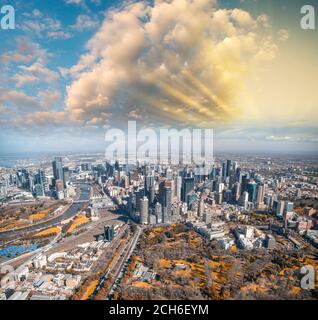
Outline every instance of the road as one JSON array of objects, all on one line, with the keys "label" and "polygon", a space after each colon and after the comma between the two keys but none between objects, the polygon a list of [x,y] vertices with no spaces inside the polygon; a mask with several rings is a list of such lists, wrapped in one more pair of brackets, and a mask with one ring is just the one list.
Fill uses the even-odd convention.
[{"label": "road", "polygon": [[[94,299],[95,297],[103,287],[105,282],[109,277],[110,276],[114,276],[114,281],[113,281],[111,286],[107,292],[105,298],[107,298],[109,294],[109,293],[118,277],[122,269],[124,264],[129,258],[135,247],[137,243],[142,230],[138,225],[138,231],[134,234],[133,238],[124,245],[116,256],[115,260],[111,262],[113,263],[112,264],[104,275],[101,279],[99,284],[95,291],[91,296],[90,299]],[[114,273],[113,274],[114,269],[116,269]],[[126,249],[128,251],[125,253]]]},{"label": "road", "polygon": [[[138,225],[138,229],[133,238],[131,242],[125,247],[123,251],[128,247],[128,251],[124,255],[120,263],[119,267],[117,267],[115,273],[113,275],[112,272],[113,270],[108,274],[113,276],[113,281],[112,285],[109,289],[105,298],[107,300],[108,300],[116,287],[118,282],[121,278],[123,275],[123,269],[125,265],[125,264],[129,259],[135,248],[138,242],[140,236],[142,232],[142,228]],[[118,257],[119,257],[116,262],[118,262],[119,259],[122,255],[122,251],[120,256],[119,254]],[[113,265],[117,266],[117,263]]]}]

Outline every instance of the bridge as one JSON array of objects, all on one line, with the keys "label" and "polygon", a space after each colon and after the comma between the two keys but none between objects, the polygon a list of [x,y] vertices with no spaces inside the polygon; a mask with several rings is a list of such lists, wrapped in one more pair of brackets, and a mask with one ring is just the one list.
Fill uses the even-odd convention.
[{"label": "bridge", "polygon": [[91,201],[88,199],[84,200],[76,200],[72,202],[75,204],[85,203]]}]

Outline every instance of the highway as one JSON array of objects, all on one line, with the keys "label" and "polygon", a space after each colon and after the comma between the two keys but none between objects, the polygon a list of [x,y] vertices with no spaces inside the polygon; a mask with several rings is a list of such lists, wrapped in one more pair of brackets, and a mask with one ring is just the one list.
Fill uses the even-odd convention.
[{"label": "highway", "polygon": [[[103,287],[105,282],[109,277],[110,276],[114,276],[114,282],[113,280],[112,285],[108,290],[106,296],[105,294],[105,299],[107,298],[111,289],[112,289],[115,282],[120,274],[125,262],[127,261],[135,248],[136,245],[140,236],[142,230],[138,225],[138,229],[131,240],[126,243],[121,249],[119,253],[117,254],[115,259],[110,266],[107,271],[101,279],[99,284],[90,298],[91,300],[95,298],[95,297],[98,293]],[[126,253],[124,252],[127,251]]]},{"label": "highway", "polygon": [[[142,232],[142,227],[138,226],[137,227],[138,229],[133,238],[131,242],[125,247],[123,251],[129,247],[127,252],[122,259],[120,263],[120,266],[116,268],[115,273],[110,272],[109,275],[111,275],[114,277],[112,285],[109,289],[105,299],[108,300],[116,288],[120,280],[124,273],[123,270],[125,265],[131,256],[137,244],[139,239]],[[116,266],[119,259],[122,255],[121,251],[121,255],[118,255],[119,258],[117,259],[116,264],[113,265]]]}]

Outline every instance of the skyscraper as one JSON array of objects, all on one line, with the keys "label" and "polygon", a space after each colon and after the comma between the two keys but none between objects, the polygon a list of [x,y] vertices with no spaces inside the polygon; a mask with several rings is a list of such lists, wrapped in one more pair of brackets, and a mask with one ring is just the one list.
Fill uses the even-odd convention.
[{"label": "skyscraper", "polygon": [[258,206],[264,203],[265,187],[263,184],[258,184],[257,188],[257,192],[256,203]]},{"label": "skyscraper", "polygon": [[140,223],[143,224],[148,224],[149,220],[149,202],[147,197],[143,197],[140,201]]},{"label": "skyscraper", "polygon": [[141,199],[145,196],[144,191],[144,189],[140,189],[142,188],[138,189],[135,193],[135,204],[136,212],[141,212]]},{"label": "skyscraper", "polygon": [[114,231],[114,227],[113,225],[111,226],[104,226],[104,239],[108,241],[109,241],[113,240],[115,232]]},{"label": "skyscraper", "polygon": [[70,178],[70,172],[68,167],[63,167],[63,179],[64,187],[66,187],[66,183],[69,182]]},{"label": "skyscraper", "polygon": [[52,163],[53,171],[53,175],[55,180],[62,180],[63,182],[63,173],[62,158],[60,157],[56,157],[54,161]]},{"label": "skyscraper", "polygon": [[176,176],[174,181],[175,187],[175,194],[174,194],[178,202],[179,201],[181,200],[181,194],[182,182],[182,178],[180,176]]},{"label": "skyscraper", "polygon": [[226,177],[229,177],[231,172],[232,165],[232,161],[231,160],[227,160],[226,163]]},{"label": "skyscraper", "polygon": [[223,162],[222,165],[222,173],[223,181],[226,180],[227,174],[227,166],[226,162]]},{"label": "skyscraper", "polygon": [[278,201],[277,207],[276,210],[276,215],[279,217],[283,217],[285,202],[283,201]]},{"label": "skyscraper", "polygon": [[145,179],[145,194],[147,197],[149,201],[149,205],[152,206],[154,202],[155,192],[154,180],[154,176],[152,175],[147,175]]},{"label": "skyscraper", "polygon": [[257,191],[257,184],[255,182],[251,182],[247,184],[247,191],[249,195],[249,200],[250,202],[254,202],[256,201]]},{"label": "skyscraper", "polygon": [[171,221],[171,188],[167,186],[165,186],[164,189],[164,197],[162,206],[163,214],[163,223],[170,223]]},{"label": "skyscraper", "polygon": [[158,223],[162,223],[162,207],[160,203],[158,201],[155,205],[155,209],[156,221]]},{"label": "skyscraper", "polygon": [[232,198],[234,202],[238,202],[240,197],[241,187],[240,183],[238,182],[236,182],[233,187],[232,190],[232,197],[234,198]]},{"label": "skyscraper", "polygon": [[184,177],[182,182],[181,199],[183,202],[187,202],[187,197],[194,189],[194,178],[192,177]]}]

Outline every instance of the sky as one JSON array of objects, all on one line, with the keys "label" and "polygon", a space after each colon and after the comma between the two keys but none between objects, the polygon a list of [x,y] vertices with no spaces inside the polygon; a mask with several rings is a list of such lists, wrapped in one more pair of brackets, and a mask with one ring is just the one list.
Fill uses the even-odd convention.
[{"label": "sky", "polygon": [[215,148],[221,151],[308,153],[318,153],[318,89],[318,30],[302,30],[300,8],[306,4],[314,4],[318,18],[318,1],[290,0],[172,0],[146,1],[74,0],[48,0],[44,1],[0,0],[0,6],[10,4],[15,8],[16,30],[0,30],[0,153],[103,150],[105,131],[111,128],[126,128],[128,120],[135,120],[139,128],[214,128]]}]

